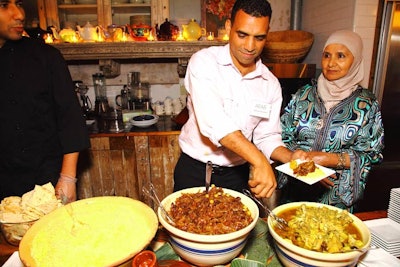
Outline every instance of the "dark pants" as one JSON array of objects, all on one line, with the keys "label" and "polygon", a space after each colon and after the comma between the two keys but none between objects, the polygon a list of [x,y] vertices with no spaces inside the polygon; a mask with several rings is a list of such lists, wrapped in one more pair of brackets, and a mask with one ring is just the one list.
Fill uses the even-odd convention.
[{"label": "dark pants", "polygon": [[[205,176],[206,164],[194,159],[183,153],[182,153],[175,167],[174,176],[174,191],[176,191],[187,188],[194,187],[205,186]],[[244,189],[249,189],[248,181],[249,177],[249,164],[245,164],[233,167],[227,167],[213,166],[213,172],[211,178],[211,184],[220,187],[231,189],[240,192]]]}]

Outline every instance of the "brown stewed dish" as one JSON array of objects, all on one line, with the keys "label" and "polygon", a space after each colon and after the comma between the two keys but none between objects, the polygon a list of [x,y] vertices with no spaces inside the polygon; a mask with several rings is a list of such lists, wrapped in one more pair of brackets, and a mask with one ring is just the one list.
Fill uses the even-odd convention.
[{"label": "brown stewed dish", "polygon": [[253,221],[249,209],[241,201],[240,197],[234,197],[229,194],[224,192],[222,188],[213,186],[211,186],[209,192],[204,191],[196,193],[183,193],[171,206],[169,213],[175,222],[176,223],[175,227],[188,232],[199,234],[210,235],[225,234],[237,231],[244,228]]}]

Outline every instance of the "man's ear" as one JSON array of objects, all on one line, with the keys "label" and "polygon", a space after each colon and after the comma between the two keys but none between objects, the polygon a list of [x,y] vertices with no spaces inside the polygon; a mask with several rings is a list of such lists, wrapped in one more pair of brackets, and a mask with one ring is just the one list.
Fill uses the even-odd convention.
[{"label": "man's ear", "polygon": [[230,36],[231,26],[231,20],[229,19],[228,18],[225,22],[225,27],[226,33],[229,37]]}]

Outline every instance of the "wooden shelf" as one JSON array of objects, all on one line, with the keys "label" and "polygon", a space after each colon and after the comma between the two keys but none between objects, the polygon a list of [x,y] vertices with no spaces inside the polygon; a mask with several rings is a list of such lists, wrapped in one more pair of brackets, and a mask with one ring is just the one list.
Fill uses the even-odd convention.
[{"label": "wooden shelf", "polygon": [[59,7],[57,8],[62,9],[86,9],[90,8],[93,9],[97,9],[97,4],[61,4],[57,6]]},{"label": "wooden shelf", "polygon": [[194,42],[162,41],[156,41],[152,42],[148,41],[137,41],[135,42],[126,42],[82,43],[63,43],[53,44],[53,46],[59,49],[66,60],[90,60],[113,59],[123,59],[146,58],[190,58],[192,54],[206,47],[217,45],[225,45],[227,42],[217,41],[198,41]]}]

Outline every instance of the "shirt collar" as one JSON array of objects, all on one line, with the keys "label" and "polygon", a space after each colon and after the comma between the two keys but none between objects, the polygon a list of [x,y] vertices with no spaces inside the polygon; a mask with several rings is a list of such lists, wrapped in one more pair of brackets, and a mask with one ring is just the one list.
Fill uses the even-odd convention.
[{"label": "shirt collar", "polygon": [[[259,58],[256,63],[256,69],[250,73],[248,73],[245,77],[249,79],[252,79],[257,77],[261,77],[266,80],[268,80],[269,75],[271,75],[270,71],[268,69],[262,62],[260,58]],[[230,48],[229,44],[226,44],[222,49],[222,53],[219,54],[217,58],[217,63],[221,65],[226,66],[230,65],[238,71],[236,66],[233,63],[230,53]]]}]

